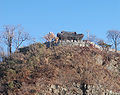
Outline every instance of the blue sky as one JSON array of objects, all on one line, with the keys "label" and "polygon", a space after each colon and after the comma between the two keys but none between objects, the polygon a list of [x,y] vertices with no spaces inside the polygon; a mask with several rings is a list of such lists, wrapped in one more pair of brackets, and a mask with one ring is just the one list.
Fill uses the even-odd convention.
[{"label": "blue sky", "polygon": [[86,31],[89,30],[90,32],[90,34],[94,34],[95,35],[99,38],[107,40],[106,39],[106,33],[107,31],[112,29],[116,30],[120,30],[120,0],[0,0],[0,29],[1,29],[3,25],[12,24],[10,25],[15,25],[20,24],[24,27],[24,31],[29,33],[38,40],[40,41],[42,36],[43,36],[49,32],[53,32],[56,34],[59,32],[63,31],[61,30],[70,31],[74,31],[78,33],[82,33],[86,35]]}]

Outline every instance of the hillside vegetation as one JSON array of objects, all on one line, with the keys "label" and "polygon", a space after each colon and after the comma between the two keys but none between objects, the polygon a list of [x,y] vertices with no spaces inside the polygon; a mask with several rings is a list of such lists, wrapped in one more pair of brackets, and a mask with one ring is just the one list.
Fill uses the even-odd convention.
[{"label": "hillside vegetation", "polygon": [[120,91],[120,54],[115,53],[111,52],[107,53],[108,52],[101,51],[93,47],[68,46],[59,46],[48,48],[46,48],[43,44],[37,43],[31,45],[27,47],[21,48],[16,52],[11,55],[11,57],[5,58],[1,64],[0,65],[0,95],[109,95],[119,95]]}]

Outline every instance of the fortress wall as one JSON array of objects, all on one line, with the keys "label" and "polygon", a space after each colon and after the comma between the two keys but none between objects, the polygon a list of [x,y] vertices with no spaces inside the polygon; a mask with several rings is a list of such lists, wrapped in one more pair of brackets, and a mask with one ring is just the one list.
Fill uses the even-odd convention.
[{"label": "fortress wall", "polygon": [[[87,47],[92,46],[102,51],[104,49],[98,45],[95,44],[95,43],[85,40],[80,40],[76,41],[75,39],[75,41],[71,40],[65,40],[67,41],[63,40],[64,41],[58,40],[60,41],[56,44],[53,45],[56,46],[60,45],[64,46],[69,45],[70,46],[77,45],[81,47]],[[109,48],[108,50],[112,52],[115,52],[115,49]],[[120,51],[116,51],[119,53],[120,53]]]},{"label": "fortress wall", "polygon": [[70,45],[78,45],[82,47],[86,47],[84,46],[89,47],[91,45],[101,50],[103,49],[101,47],[97,45],[92,42],[88,41],[84,40],[86,41],[82,40],[76,41],[71,40],[70,42],[70,40],[62,41],[60,39],[59,45],[63,45],[63,46],[68,45],[72,46]]}]

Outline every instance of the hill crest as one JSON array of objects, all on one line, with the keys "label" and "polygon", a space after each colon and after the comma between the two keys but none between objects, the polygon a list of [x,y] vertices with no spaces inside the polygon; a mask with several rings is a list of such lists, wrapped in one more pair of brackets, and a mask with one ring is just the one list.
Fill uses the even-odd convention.
[{"label": "hill crest", "polygon": [[46,48],[43,44],[36,43],[27,47],[21,48],[20,51],[15,53],[2,64],[0,64],[1,75],[0,92],[3,93],[13,94],[26,95],[26,94],[33,95],[37,94],[38,95],[46,95],[44,94],[51,95],[58,95],[59,93],[62,95],[71,95],[75,94],[86,95],[92,95],[90,94],[97,95],[101,95],[106,93],[112,95],[114,94],[112,93],[119,93],[120,89],[119,64],[120,59],[120,55],[115,53],[107,53],[96,48],[89,47],[71,46],[58,46],[50,48]]}]

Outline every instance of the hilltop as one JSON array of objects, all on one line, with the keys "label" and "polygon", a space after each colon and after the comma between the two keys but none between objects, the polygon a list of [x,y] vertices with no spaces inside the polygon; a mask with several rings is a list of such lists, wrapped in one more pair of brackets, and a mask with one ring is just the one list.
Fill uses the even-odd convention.
[{"label": "hilltop", "polygon": [[120,61],[120,54],[118,54],[114,52],[108,52],[102,51],[96,48],[92,47],[69,46],[57,46],[49,48],[46,48],[43,44],[37,43],[36,43],[29,46],[22,48],[21,48],[16,52],[11,55],[11,57],[5,58],[5,60],[0,65],[0,95],[104,95],[108,94],[111,95],[120,93]]}]

